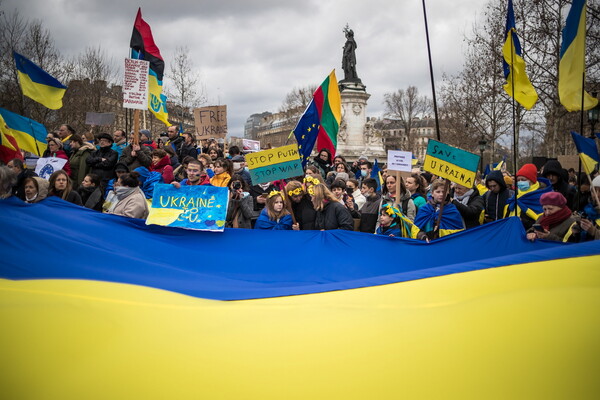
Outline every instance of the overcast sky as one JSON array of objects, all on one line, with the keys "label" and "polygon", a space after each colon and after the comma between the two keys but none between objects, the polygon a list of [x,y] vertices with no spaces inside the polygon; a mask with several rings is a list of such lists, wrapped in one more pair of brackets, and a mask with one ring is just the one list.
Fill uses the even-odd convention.
[{"label": "overcast sky", "polygon": [[[100,45],[119,67],[129,51],[129,42],[137,9],[141,5],[143,18],[151,26],[155,40],[166,62],[165,82],[168,86],[169,65],[177,46],[188,46],[193,64],[205,85],[209,105],[224,104],[228,105],[229,133],[233,136],[242,136],[244,122],[249,115],[266,111],[277,112],[286,94],[294,88],[320,83],[335,67],[338,80],[344,79],[341,67],[342,49],[345,42],[343,29],[347,22],[354,31],[357,44],[357,73],[371,95],[367,110],[367,116],[382,117],[384,109],[382,103],[384,94],[411,85],[417,86],[422,94],[431,95],[422,4],[420,0],[356,0],[352,1],[332,0],[291,1],[281,0],[208,0],[200,1],[168,0],[148,0],[137,3],[120,0],[4,0],[1,7],[8,12],[17,9],[24,17],[41,19],[55,40],[56,47],[65,56],[80,54],[86,47]],[[456,73],[461,67],[464,35],[471,32],[473,24],[484,5],[483,0],[427,0],[427,8],[436,86],[440,84],[443,73]]]}]

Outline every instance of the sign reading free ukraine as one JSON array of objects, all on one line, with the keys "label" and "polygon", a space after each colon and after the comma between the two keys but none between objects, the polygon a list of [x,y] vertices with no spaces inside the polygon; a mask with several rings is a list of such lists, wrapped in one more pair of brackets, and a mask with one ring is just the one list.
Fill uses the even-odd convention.
[{"label": "sign reading free ukraine", "polygon": [[293,144],[246,155],[246,159],[250,172],[252,183],[257,184],[303,175],[304,173],[298,151],[297,144]]},{"label": "sign reading free ukraine", "polygon": [[169,184],[156,184],[153,195],[152,202],[146,224],[152,224],[196,230],[213,231],[224,231],[229,195],[228,187],[216,187],[208,185],[194,186],[183,185],[179,189]]},{"label": "sign reading free ukraine", "polygon": [[475,181],[476,173],[479,163],[480,157],[474,154],[445,144],[434,140],[429,140],[426,154],[424,162],[423,169],[433,174],[469,188],[473,187]]}]

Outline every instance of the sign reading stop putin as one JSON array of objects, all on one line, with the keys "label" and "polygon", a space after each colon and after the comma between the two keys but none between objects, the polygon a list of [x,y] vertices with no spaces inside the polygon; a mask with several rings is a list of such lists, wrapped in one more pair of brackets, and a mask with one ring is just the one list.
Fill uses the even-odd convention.
[{"label": "sign reading stop putin", "polygon": [[297,144],[293,144],[268,150],[247,154],[246,159],[250,172],[252,183],[256,185],[262,183],[299,176],[304,174],[298,151]]}]

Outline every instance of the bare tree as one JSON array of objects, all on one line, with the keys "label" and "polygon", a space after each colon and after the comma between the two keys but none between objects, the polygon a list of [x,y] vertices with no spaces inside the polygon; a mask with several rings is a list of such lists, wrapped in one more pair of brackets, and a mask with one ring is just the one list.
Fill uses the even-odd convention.
[{"label": "bare tree", "polygon": [[168,95],[171,101],[175,103],[179,115],[180,121],[184,120],[185,113],[189,113],[191,108],[197,107],[206,103],[206,91],[201,82],[200,75],[194,71],[193,64],[189,56],[189,48],[185,47],[177,47],[175,56],[170,65],[170,69],[169,73],[164,75],[173,83],[167,87]]},{"label": "bare tree", "polygon": [[295,126],[304,111],[313,98],[313,95],[317,88],[317,86],[313,84],[302,87],[295,87],[288,93],[286,95],[282,104],[279,109],[279,112],[283,114],[285,119],[290,125]]},{"label": "bare tree", "polygon": [[400,89],[396,92],[384,94],[385,115],[392,118],[399,120],[404,131],[410,151],[415,151],[416,141],[413,134],[414,119],[425,116],[431,109],[431,102],[426,96],[419,96],[418,89],[414,86],[409,86],[406,90]]}]

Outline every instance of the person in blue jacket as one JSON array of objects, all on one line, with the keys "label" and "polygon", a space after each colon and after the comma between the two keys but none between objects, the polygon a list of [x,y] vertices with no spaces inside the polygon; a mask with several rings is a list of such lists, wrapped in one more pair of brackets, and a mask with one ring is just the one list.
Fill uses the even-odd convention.
[{"label": "person in blue jacket", "polygon": [[293,221],[289,211],[285,206],[284,200],[280,191],[271,191],[268,196],[265,207],[262,211],[257,220],[254,229],[279,230],[291,230],[292,228]]}]

